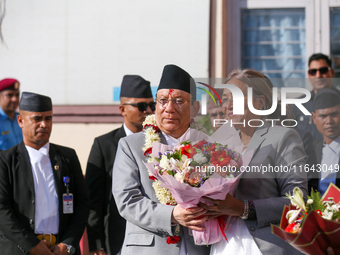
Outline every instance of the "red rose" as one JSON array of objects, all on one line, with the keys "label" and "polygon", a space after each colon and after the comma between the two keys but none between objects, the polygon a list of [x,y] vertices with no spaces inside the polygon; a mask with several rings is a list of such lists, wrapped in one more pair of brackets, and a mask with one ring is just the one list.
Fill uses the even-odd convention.
[{"label": "red rose", "polygon": [[168,244],[175,244],[179,242],[180,241],[180,237],[178,236],[169,236],[166,241]]},{"label": "red rose", "polygon": [[151,154],[152,152],[152,147],[149,148],[144,152],[144,156],[148,155],[146,154]]},{"label": "red rose", "polygon": [[298,232],[294,230],[294,226],[297,224],[294,223],[292,223],[288,225],[285,229],[286,232],[292,233],[296,233]]},{"label": "red rose", "polygon": [[156,132],[158,132],[156,133],[160,132],[160,130],[157,126],[150,124],[146,124],[143,128],[143,130],[148,127],[152,127],[155,131]]},{"label": "red rose", "polygon": [[154,176],[149,176],[149,179],[155,181],[158,179]]},{"label": "red rose", "polygon": [[183,154],[187,156],[189,158],[190,158],[190,154],[192,150],[191,145],[189,144],[185,146],[180,149],[180,154],[183,155]]}]

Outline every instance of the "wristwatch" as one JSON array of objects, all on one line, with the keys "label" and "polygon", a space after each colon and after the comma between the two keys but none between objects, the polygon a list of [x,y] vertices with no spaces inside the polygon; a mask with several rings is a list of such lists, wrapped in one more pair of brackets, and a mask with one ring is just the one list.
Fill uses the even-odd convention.
[{"label": "wristwatch", "polygon": [[72,255],[76,252],[76,250],[73,246],[66,244],[65,244],[67,248],[68,253]]},{"label": "wristwatch", "polygon": [[249,213],[249,204],[248,200],[244,200],[244,209],[243,214],[239,217],[244,220],[248,219]]}]

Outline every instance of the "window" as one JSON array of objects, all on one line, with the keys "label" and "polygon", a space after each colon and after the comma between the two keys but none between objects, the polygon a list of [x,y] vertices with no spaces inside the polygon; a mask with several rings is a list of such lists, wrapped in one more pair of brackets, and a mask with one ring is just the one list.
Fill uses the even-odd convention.
[{"label": "window", "polygon": [[241,39],[241,68],[253,68],[263,73],[270,78],[304,78],[306,70],[306,51],[305,12],[304,8],[296,8],[292,9],[286,8],[278,9],[241,9],[242,28]]},{"label": "window", "polygon": [[312,54],[320,52],[333,57],[333,66],[336,70],[336,77],[340,77],[340,0],[320,0],[316,1],[306,0],[287,0],[283,1],[263,0],[228,0],[225,6],[224,26],[223,35],[224,55],[223,70],[227,73],[236,68],[244,68],[249,67],[260,71],[270,78],[279,78],[276,80],[292,80],[287,78],[295,78],[300,82],[291,85],[285,81],[273,86],[301,86],[311,90],[311,84],[306,81],[308,65],[308,59]]}]

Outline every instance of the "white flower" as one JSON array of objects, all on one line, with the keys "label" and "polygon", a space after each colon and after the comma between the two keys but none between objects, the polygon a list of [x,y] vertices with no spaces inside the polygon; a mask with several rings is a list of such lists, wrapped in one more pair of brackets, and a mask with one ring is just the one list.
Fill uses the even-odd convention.
[{"label": "white flower", "polygon": [[155,116],[153,113],[152,115],[148,115],[145,119],[143,123],[143,127],[146,125],[154,125],[156,126]]},{"label": "white flower", "polygon": [[303,198],[303,193],[300,188],[296,187],[295,187],[293,191],[293,196],[289,195],[291,194],[289,193],[285,195],[290,199],[292,205],[296,206],[299,210],[300,208],[305,211],[306,211],[306,207]]},{"label": "white flower", "polygon": [[187,158],[187,156],[182,165],[182,169],[191,169],[192,167],[191,168],[190,164],[192,161],[192,159],[191,158]]},{"label": "white flower", "polygon": [[170,162],[166,155],[162,155],[162,158],[161,158],[159,166],[164,169],[169,170],[171,170],[170,163]]},{"label": "white flower", "polygon": [[333,212],[329,210],[325,209],[327,210],[324,210],[322,217],[323,218],[328,220],[332,220],[333,214]]},{"label": "white flower", "polygon": [[208,158],[204,157],[203,153],[198,153],[193,156],[193,160],[199,164],[203,164],[207,162],[207,159]]},{"label": "white flower", "polygon": [[307,204],[311,205],[311,203],[312,205],[314,201],[313,200],[313,199],[308,199],[307,202]]},{"label": "white flower", "polygon": [[184,176],[179,172],[177,172],[174,177],[175,177],[178,182],[183,183],[184,181]]},{"label": "white flower", "polygon": [[286,217],[288,220],[289,224],[293,223],[298,217],[301,211],[301,209],[297,210],[291,210],[287,212]]}]

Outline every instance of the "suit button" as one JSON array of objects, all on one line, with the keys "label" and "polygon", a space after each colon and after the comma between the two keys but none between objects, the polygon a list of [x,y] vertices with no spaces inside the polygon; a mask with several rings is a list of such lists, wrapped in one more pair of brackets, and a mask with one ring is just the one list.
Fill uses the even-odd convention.
[{"label": "suit button", "polygon": [[251,226],[250,229],[251,231],[255,231],[255,227],[253,226]]},{"label": "suit button", "polygon": [[264,226],[265,224],[265,226],[269,226],[269,222],[265,222]]},{"label": "suit button", "polygon": [[34,220],[32,219],[31,218],[29,222],[32,226],[34,224]]}]

